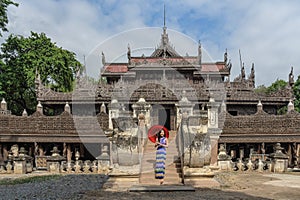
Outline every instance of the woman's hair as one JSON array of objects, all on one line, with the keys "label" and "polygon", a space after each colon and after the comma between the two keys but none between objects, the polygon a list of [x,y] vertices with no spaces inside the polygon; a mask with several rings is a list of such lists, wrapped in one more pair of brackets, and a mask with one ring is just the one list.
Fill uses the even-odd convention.
[{"label": "woman's hair", "polygon": [[[157,136],[158,136],[158,140],[159,142],[161,137],[163,137],[159,134],[163,131],[165,130],[161,129],[162,130],[158,131]],[[166,133],[164,131],[164,137],[166,137]]]}]

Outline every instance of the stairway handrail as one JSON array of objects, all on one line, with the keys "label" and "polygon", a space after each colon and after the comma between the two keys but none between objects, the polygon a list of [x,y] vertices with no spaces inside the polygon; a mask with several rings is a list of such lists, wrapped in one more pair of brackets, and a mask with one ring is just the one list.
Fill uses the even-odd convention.
[{"label": "stairway handrail", "polygon": [[184,165],[184,142],[182,122],[179,125],[179,129],[177,131],[178,140],[177,140],[178,142],[180,162],[181,174],[181,181],[183,185],[184,183],[184,173],[183,169]]}]

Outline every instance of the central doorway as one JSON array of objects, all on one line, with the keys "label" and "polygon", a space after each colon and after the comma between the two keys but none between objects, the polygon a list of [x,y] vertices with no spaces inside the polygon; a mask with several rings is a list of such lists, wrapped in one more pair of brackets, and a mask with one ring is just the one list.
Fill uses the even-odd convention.
[{"label": "central doorway", "polygon": [[170,122],[171,122],[170,117],[170,109],[159,109],[158,112],[158,119],[159,125],[163,125],[164,126],[169,130],[171,129]]}]

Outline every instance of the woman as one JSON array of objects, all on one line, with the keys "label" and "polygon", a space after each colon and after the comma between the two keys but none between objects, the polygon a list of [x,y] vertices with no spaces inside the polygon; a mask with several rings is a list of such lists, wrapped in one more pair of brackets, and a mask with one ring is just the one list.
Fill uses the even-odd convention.
[{"label": "woman", "polygon": [[165,170],[166,150],[166,149],[168,146],[168,140],[166,137],[164,130],[161,130],[158,134],[157,140],[155,144],[155,147],[157,147],[156,156],[155,176],[155,178],[160,180],[160,184],[163,184],[164,180]]}]

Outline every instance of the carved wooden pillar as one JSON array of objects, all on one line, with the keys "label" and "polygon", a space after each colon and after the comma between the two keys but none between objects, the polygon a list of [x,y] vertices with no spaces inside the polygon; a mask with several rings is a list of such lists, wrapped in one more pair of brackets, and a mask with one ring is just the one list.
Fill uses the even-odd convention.
[{"label": "carved wooden pillar", "polygon": [[67,144],[67,162],[71,162],[72,158],[71,144]]},{"label": "carved wooden pillar", "polygon": [[293,159],[292,150],[292,145],[290,142],[288,145],[288,149],[287,153],[288,157],[288,166],[291,166],[292,164]]},{"label": "carved wooden pillar", "polygon": [[63,157],[66,157],[67,155],[67,145],[64,141],[63,146],[63,151],[62,154],[63,152]]},{"label": "carved wooden pillar", "polygon": [[84,158],[84,146],[81,142],[80,146],[80,150],[79,148],[80,153],[80,157],[83,158]]},{"label": "carved wooden pillar", "polygon": [[257,152],[259,154],[261,154],[261,145],[260,144],[256,144],[258,145]]},{"label": "carved wooden pillar", "polygon": [[33,146],[29,146],[28,154],[31,158],[33,155]]},{"label": "carved wooden pillar", "polygon": [[39,145],[38,148],[39,156],[44,156],[45,154],[44,155],[44,150],[42,146]]},{"label": "carved wooden pillar", "polygon": [[3,161],[7,161],[8,160],[8,156],[9,154],[7,148],[7,146],[5,145],[3,145]]},{"label": "carved wooden pillar", "polygon": [[299,169],[300,166],[300,143],[298,143],[297,146],[296,154],[297,158],[297,163]]},{"label": "carved wooden pillar", "polygon": [[0,165],[1,167],[4,163],[4,161],[2,153],[2,144],[0,144]]}]

